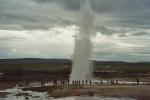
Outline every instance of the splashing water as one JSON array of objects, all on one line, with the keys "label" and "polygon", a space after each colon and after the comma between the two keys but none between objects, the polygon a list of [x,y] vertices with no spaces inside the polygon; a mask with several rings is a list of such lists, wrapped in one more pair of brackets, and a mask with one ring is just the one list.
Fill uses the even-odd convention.
[{"label": "splashing water", "polygon": [[93,70],[92,62],[90,61],[92,57],[92,43],[91,38],[95,36],[94,27],[95,17],[94,17],[90,3],[90,1],[88,0],[81,0],[81,11],[80,9],[81,15],[80,24],[79,33],[76,34],[75,43],[74,51],[73,60],[72,72],[70,78],[71,81],[76,80],[90,80],[92,77],[92,68]]},{"label": "splashing water", "polygon": [[52,98],[53,97],[49,97],[47,93],[48,92],[36,92],[28,91],[24,91],[21,89],[17,87],[14,87],[14,88],[1,91],[0,92],[1,94],[1,92],[6,93],[7,93],[6,97],[3,97],[0,95],[0,100],[51,100]]}]

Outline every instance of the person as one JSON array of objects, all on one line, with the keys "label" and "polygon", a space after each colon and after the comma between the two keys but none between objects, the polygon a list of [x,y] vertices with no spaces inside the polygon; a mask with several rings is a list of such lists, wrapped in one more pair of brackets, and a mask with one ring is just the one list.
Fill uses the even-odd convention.
[{"label": "person", "polygon": [[103,85],[103,81],[101,79],[101,85]]},{"label": "person", "polygon": [[92,82],[90,79],[90,84],[91,86]]},{"label": "person", "polygon": [[86,80],[86,86],[88,84],[88,80]]},{"label": "person", "polygon": [[140,79],[138,78],[136,78],[137,82],[137,85],[139,85]]}]

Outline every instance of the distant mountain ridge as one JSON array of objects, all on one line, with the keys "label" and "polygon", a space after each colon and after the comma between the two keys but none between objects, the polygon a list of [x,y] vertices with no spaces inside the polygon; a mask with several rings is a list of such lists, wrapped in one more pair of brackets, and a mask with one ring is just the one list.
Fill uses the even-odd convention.
[{"label": "distant mountain ridge", "polygon": [[[57,64],[55,63],[60,64],[71,64],[72,62],[72,60],[70,59],[49,59],[35,58],[22,58],[18,59],[0,59],[0,64]],[[94,62],[94,64],[107,64],[105,63],[110,64],[150,64],[150,62],[132,62],[118,61],[103,61],[93,60]]]},{"label": "distant mountain ridge", "polygon": [[21,58],[19,59],[0,59],[0,64],[54,64],[52,63],[56,64],[54,63],[61,63],[59,64],[64,63],[71,63],[71,60],[67,59],[49,59],[35,58]]}]

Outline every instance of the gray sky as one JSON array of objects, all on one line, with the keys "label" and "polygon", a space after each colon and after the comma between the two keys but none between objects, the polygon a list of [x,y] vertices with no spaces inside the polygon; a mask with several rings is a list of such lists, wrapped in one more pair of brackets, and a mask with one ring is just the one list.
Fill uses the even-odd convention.
[{"label": "gray sky", "polygon": [[[78,23],[79,11],[80,7],[79,0],[0,0],[0,58],[25,58],[29,57],[44,58],[71,58],[74,44],[74,37],[73,37],[78,30]],[[150,61],[150,4],[150,0],[91,0],[92,7],[94,11],[96,18],[96,28],[97,36],[93,40],[94,46],[93,59],[106,60],[112,60],[135,61]]]}]

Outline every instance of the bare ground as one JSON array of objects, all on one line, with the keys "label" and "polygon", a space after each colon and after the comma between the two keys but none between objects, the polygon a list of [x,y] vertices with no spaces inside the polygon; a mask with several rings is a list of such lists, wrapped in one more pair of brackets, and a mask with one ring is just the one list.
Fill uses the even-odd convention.
[{"label": "bare ground", "polygon": [[0,82],[0,90],[8,89],[13,87],[16,86],[16,83],[14,82],[15,83],[11,82],[12,83],[8,82]]},{"label": "bare ground", "polygon": [[138,100],[150,100],[150,85],[124,85],[114,86],[116,85],[108,86],[102,86],[96,85],[94,86],[62,86],[48,87],[44,87],[28,88],[23,89],[26,90],[31,90],[36,91],[43,92],[47,91],[48,92],[50,96],[57,98],[71,96],[77,96],[86,95],[93,96],[95,94],[101,96],[118,97],[127,97],[136,98]]}]

